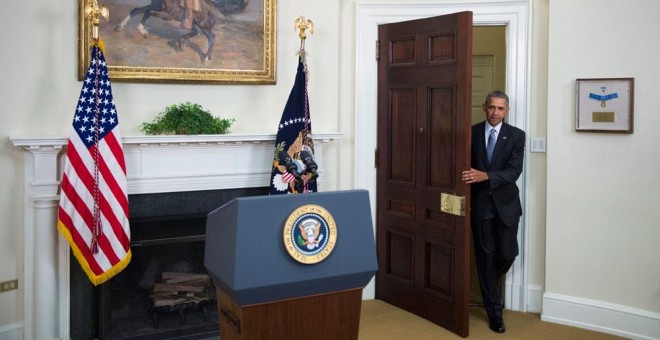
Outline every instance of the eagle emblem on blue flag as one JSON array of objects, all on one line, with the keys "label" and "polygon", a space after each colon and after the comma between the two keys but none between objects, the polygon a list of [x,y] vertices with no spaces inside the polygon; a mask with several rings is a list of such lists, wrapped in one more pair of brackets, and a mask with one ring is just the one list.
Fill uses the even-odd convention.
[{"label": "eagle emblem on blue flag", "polygon": [[316,180],[318,167],[314,159],[314,145],[311,136],[311,123],[307,90],[307,73],[303,55],[299,59],[295,82],[288,99],[278,126],[270,185],[270,194],[280,194],[317,192]]}]

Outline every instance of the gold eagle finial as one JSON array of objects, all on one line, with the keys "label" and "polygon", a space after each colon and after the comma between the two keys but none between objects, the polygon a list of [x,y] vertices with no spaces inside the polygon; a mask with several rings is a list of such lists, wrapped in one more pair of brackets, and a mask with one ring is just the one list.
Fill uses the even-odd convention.
[{"label": "gold eagle finial", "polygon": [[308,30],[312,35],[314,30],[314,25],[312,21],[308,19],[306,20],[304,16],[300,15],[294,22],[294,31],[299,30],[299,35],[301,43],[300,44],[300,55],[304,58],[304,49],[305,41],[307,36],[305,31]]},{"label": "gold eagle finial", "polygon": [[108,20],[109,16],[109,12],[108,8],[104,5],[99,5],[97,0],[91,0],[85,7],[85,15],[91,18],[91,22],[93,30],[93,34],[92,35],[94,39],[98,39],[98,28],[100,24],[100,16],[107,20]]},{"label": "gold eagle finial", "polygon": [[299,30],[300,31],[299,36],[301,40],[305,40],[306,38],[306,30],[309,30],[309,33],[313,34],[314,30],[314,25],[312,21],[308,19],[306,20],[304,16],[300,15],[294,22],[294,31]]}]

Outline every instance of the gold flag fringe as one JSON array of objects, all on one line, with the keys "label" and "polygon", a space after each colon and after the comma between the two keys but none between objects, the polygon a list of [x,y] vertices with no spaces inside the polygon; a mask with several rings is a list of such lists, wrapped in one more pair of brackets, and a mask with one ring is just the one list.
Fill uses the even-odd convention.
[{"label": "gold flag fringe", "polygon": [[96,275],[91,269],[85,257],[77,247],[69,230],[59,219],[56,227],[60,233],[68,242],[74,255],[80,264],[83,270],[94,285],[97,286],[105,282],[126,268],[130,262],[132,257],[132,252],[130,247],[126,255],[122,260],[100,275]]}]

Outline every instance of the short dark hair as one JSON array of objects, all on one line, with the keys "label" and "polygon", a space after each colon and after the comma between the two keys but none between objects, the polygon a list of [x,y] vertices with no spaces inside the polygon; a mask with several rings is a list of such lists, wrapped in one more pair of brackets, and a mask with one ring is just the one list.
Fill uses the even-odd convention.
[{"label": "short dark hair", "polygon": [[485,103],[488,104],[493,97],[497,98],[501,98],[505,100],[508,107],[509,103],[509,98],[506,93],[503,92],[498,90],[494,90],[487,94],[486,98],[485,99]]}]

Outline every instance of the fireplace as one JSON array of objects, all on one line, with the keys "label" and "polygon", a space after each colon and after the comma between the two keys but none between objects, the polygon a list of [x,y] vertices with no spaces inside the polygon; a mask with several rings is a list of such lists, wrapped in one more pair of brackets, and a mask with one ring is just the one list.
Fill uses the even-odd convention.
[{"label": "fireplace", "polygon": [[129,195],[131,234],[132,261],[126,269],[98,288],[94,288],[76,262],[71,265],[71,313],[93,306],[90,312],[70,321],[71,340],[92,338],[113,339],[218,339],[219,329],[215,291],[205,271],[204,260],[206,214],[236,197],[268,195],[268,187]]},{"label": "fireplace", "polygon": [[[89,300],[89,296],[112,294],[105,286],[92,287],[75,271],[77,264],[70,254],[69,244],[55,231],[56,215],[59,199],[58,190],[67,138],[35,138],[9,137],[13,144],[24,151],[24,271],[24,339],[68,339],[80,329],[98,329],[100,323],[109,318],[107,306],[101,306],[103,298]],[[269,183],[275,135],[209,135],[205,136],[152,136],[124,137],[122,141],[126,159],[129,201],[138,202],[134,197],[151,194],[178,195],[189,192],[204,193],[237,189],[255,189],[267,187]],[[323,146],[337,138],[339,134],[314,134],[316,160],[319,165],[319,190],[323,190]],[[136,215],[137,208],[131,206],[132,224],[136,224],[132,241],[137,242],[140,234],[138,224],[164,218],[157,213],[153,216]],[[206,213],[207,207],[203,210],[177,213],[179,219],[198,219]],[[176,205],[183,200],[174,199],[166,203],[158,203],[164,211],[174,211],[172,204]],[[192,247],[202,235],[174,236],[193,241],[187,246]],[[92,319],[79,323],[80,317],[89,314]],[[139,248],[148,248],[143,242],[141,247],[135,247],[135,257]],[[86,297],[77,297],[78,292],[86,292]],[[154,200],[146,200],[148,205]],[[217,201],[210,205],[221,204]]]}]

